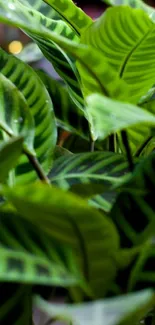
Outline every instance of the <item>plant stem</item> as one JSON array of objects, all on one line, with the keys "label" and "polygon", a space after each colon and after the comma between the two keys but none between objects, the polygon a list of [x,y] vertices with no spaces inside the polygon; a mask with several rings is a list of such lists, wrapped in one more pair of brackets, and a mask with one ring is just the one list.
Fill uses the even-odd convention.
[{"label": "plant stem", "polygon": [[40,180],[41,180],[47,184],[50,185],[50,182],[48,178],[45,174],[45,173],[40,164],[37,158],[31,154],[24,148],[23,147],[23,152],[27,157],[29,160],[29,161],[33,167],[37,174]]},{"label": "plant stem", "polygon": [[133,172],[134,166],[133,159],[132,161],[132,156],[128,140],[127,132],[124,130],[122,132],[121,130],[122,141],[126,151],[128,161],[129,165],[130,171]]},{"label": "plant stem", "polygon": [[91,140],[90,145],[90,151],[93,152],[94,152],[95,146],[95,141]]}]

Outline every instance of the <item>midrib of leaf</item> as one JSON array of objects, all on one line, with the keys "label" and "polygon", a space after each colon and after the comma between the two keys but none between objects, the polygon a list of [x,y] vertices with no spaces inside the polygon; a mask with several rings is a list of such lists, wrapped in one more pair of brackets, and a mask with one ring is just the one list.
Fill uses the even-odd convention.
[{"label": "midrib of leaf", "polygon": [[123,63],[119,73],[120,78],[123,78],[123,76],[125,72],[126,67],[129,61],[132,56],[132,55],[137,48],[138,50],[138,48],[142,43],[145,39],[146,37],[147,39],[148,35],[152,33],[152,32],[155,28],[154,25],[152,28],[148,30],[148,31],[138,42],[132,49],[128,55],[126,57]]}]

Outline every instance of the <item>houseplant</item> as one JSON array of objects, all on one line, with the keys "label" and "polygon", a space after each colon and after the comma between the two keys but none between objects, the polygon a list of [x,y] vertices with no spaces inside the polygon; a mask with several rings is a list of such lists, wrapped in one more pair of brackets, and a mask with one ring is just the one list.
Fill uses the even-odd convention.
[{"label": "houseplant", "polygon": [[[128,6],[120,6],[108,9],[97,21],[93,21],[70,0],[49,0],[45,2],[38,0],[8,0],[7,3],[0,0],[0,21],[22,29],[38,46],[44,55],[54,66],[66,85],[58,83],[42,71],[35,71],[19,59],[0,50],[0,127],[1,133],[0,164],[1,202],[0,211],[1,229],[1,248],[0,279],[1,283],[0,314],[1,324],[6,323],[27,325],[32,323],[32,303],[49,314],[50,322],[67,315],[80,324],[136,324],[147,316],[154,323],[154,312],[149,313],[154,307],[154,283],[155,279],[154,256],[154,200],[153,196],[155,184],[154,155],[154,127],[155,123],[154,86],[154,40],[155,36],[154,9],[134,0],[134,9]],[[48,299],[58,297],[59,287],[64,288],[63,295],[66,299],[63,306],[49,304]],[[67,131],[67,138],[62,137],[62,130]]]}]

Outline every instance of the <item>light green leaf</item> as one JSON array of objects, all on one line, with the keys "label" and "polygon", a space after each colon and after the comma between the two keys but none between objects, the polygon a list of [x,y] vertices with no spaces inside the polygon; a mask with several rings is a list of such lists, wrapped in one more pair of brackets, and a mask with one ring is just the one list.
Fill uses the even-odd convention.
[{"label": "light green leaf", "polygon": [[82,34],[81,42],[85,44],[90,45],[98,50],[103,56],[103,63],[105,58],[110,66],[117,72],[118,76],[124,80],[129,86],[131,93],[132,103],[134,98],[136,104],[141,97],[145,95],[154,84],[155,65],[154,56],[153,54],[155,49],[154,41],[155,39],[155,25],[144,11],[139,9],[133,9],[129,7],[121,6],[118,7],[110,8]]},{"label": "light green leaf", "polygon": [[[154,115],[139,107],[131,104],[119,102],[98,94],[94,94],[87,98],[88,107],[87,108],[88,118],[90,122],[91,131],[93,136],[94,140],[99,139],[103,140],[104,139],[111,134],[120,131],[124,129],[128,129],[129,137],[130,135],[130,128],[134,126],[134,135],[138,134],[141,125],[144,125],[144,131],[148,130],[147,131],[148,135],[149,135],[151,129],[155,124],[155,117]],[[132,134],[132,128],[131,131]]]},{"label": "light green leaf", "polygon": [[117,232],[114,226],[108,218],[103,214],[92,208],[83,200],[78,196],[63,191],[63,190],[38,183],[30,186],[18,187],[12,189],[6,188],[4,191],[5,196],[12,202],[22,216],[41,229],[58,241],[62,245],[66,244],[71,247],[86,280],[90,286],[94,297],[103,297],[109,289],[109,285],[116,274],[115,255],[118,250],[119,242]]},{"label": "light green leaf", "polygon": [[143,0],[101,0],[104,2],[109,5],[114,6],[126,5],[130,6],[134,8],[139,8],[144,10],[150,17],[154,22],[155,20],[155,12],[154,8],[145,3]]},{"label": "light green leaf", "polygon": [[46,17],[52,19],[60,20],[61,18],[59,14],[52,8],[44,2],[42,1],[44,0],[19,0],[22,4],[26,6],[30,6],[31,8],[36,10],[43,14]]},{"label": "light green leaf", "polygon": [[154,306],[154,299],[155,299],[153,290],[145,290],[121,296],[116,298],[106,299],[102,301],[93,302],[74,305],[68,304],[61,305],[47,302],[40,297],[36,297],[34,301],[35,305],[45,312],[51,317],[55,316],[57,319],[66,320],[72,324],[81,325],[104,325],[102,324],[111,325],[125,325],[138,324],[141,319],[149,312],[150,308]]},{"label": "light green leaf", "polygon": [[43,71],[37,70],[37,72],[47,89],[52,101],[54,108],[54,110],[57,121],[58,126],[59,126],[64,129],[71,132],[72,134],[76,134],[84,138],[88,139],[89,137],[89,127],[87,119],[86,119],[84,111],[79,108],[75,103],[70,96],[68,92],[68,90],[63,84],[63,86],[57,81],[53,79],[49,76]]},{"label": "light green leaf", "polygon": [[0,145],[0,182],[6,181],[5,180],[8,175],[9,170],[15,167],[19,159],[19,158],[22,153],[23,143],[23,138],[21,137],[17,138],[15,138],[9,141],[5,142]]},{"label": "light green leaf", "polygon": [[44,0],[44,1],[57,11],[62,18],[64,20],[72,27],[74,31],[75,31],[80,35],[88,26],[92,24],[92,20],[89,16],[85,14],[85,12],[76,6],[72,0],[61,0],[63,1],[57,0]]},{"label": "light green leaf", "polygon": [[[23,123],[20,117],[24,118],[24,109],[25,105],[29,115],[32,115],[35,123],[35,132],[34,147],[36,154],[46,173],[47,173],[51,165],[53,152],[56,141],[56,128],[52,102],[45,87],[35,72],[27,65],[11,55],[7,55],[1,48],[0,53],[0,73],[4,80],[14,89],[16,89],[17,94],[16,96],[15,90],[9,92],[9,97],[7,93],[1,93],[1,97],[7,94],[6,102],[8,105],[8,114],[4,114],[4,109],[0,112],[1,120],[7,118],[10,124],[10,129],[12,126],[15,135],[22,131],[23,127],[25,124],[27,135],[27,143],[32,142],[32,133],[34,129],[31,131],[30,125]],[[16,170],[17,182],[28,182],[35,179],[36,175],[32,168],[28,162],[26,157],[23,156],[20,161],[20,165]],[[22,104],[19,111],[13,109],[19,97],[22,99]],[[13,119],[9,120],[13,111]],[[10,98],[14,95],[14,99]]]}]

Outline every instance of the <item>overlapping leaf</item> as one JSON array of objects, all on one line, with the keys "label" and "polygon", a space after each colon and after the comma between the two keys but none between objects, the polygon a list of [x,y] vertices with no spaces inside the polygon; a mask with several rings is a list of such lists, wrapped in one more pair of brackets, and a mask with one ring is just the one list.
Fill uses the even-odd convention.
[{"label": "overlapping leaf", "polygon": [[155,69],[154,52],[155,48],[153,44],[155,39],[155,25],[144,11],[139,9],[133,9],[129,7],[120,6],[116,8],[110,8],[82,34],[81,42],[90,45],[95,48],[103,54],[103,60],[106,59],[111,67],[113,67],[118,74],[129,86],[131,90],[131,96],[135,101],[136,104],[142,96],[154,85],[154,77]]},{"label": "overlapping leaf", "polygon": [[65,86],[63,86],[57,81],[53,79],[45,73],[42,71],[37,71],[38,74],[42,80],[47,89],[52,101],[54,108],[55,115],[57,120],[58,126],[70,131],[74,134],[80,135],[80,136],[84,138],[88,138],[89,130],[88,122],[85,116],[83,111],[76,105],[69,95],[69,94]]},{"label": "overlapping leaf", "polygon": [[52,8],[48,6],[45,2],[42,1],[44,0],[19,0],[21,3],[27,6],[29,5],[32,8],[38,11],[44,15],[45,16],[52,19],[57,19],[55,20],[61,19],[60,15]]},{"label": "overlapping leaf", "polygon": [[72,0],[64,0],[60,1],[54,0],[43,0],[47,3],[58,12],[61,17],[73,28],[73,30],[77,32],[77,34],[81,34],[83,31],[85,29],[90,25],[92,24],[92,20],[89,16],[84,13],[84,11],[77,7]]},{"label": "overlapping leaf", "polygon": [[[1,98],[3,98],[1,113],[1,121],[3,119],[15,135],[22,132],[23,128],[26,128],[26,143],[32,147],[32,134],[30,124],[25,123],[24,110],[25,105],[29,114],[33,116],[35,124],[35,135],[34,146],[37,156],[45,171],[47,172],[51,164],[53,152],[56,140],[56,129],[52,103],[45,87],[35,72],[28,66],[16,58],[6,53],[2,50],[0,50],[0,71],[1,75],[9,87],[13,87],[10,90],[1,92]],[[28,164],[26,157],[23,156],[20,161],[20,165],[16,171],[17,177],[17,181],[20,182],[30,181],[36,177],[34,171],[32,171],[32,167]],[[23,101],[19,107],[18,103],[19,99]]]},{"label": "overlapping leaf", "polygon": [[126,129],[128,130],[128,134],[129,136],[131,149],[132,149],[134,153],[137,149],[151,133],[151,127],[153,128],[155,124],[155,119],[154,115],[139,107],[134,105],[125,103],[119,102],[98,94],[95,94],[88,97],[87,100],[88,106],[87,110],[92,136],[95,139],[104,139],[111,134]]},{"label": "overlapping leaf", "polygon": [[93,297],[103,297],[109,288],[109,284],[116,275],[115,254],[118,250],[118,235],[112,223],[104,215],[93,209],[83,200],[69,193],[67,193],[57,188],[47,186],[43,184],[34,184],[36,185],[21,187],[17,187],[12,190],[10,189],[6,189],[5,194],[13,203],[24,218],[29,219],[30,222],[49,234],[54,238],[58,240],[60,244],[67,244],[71,247],[77,258],[79,264],[86,279],[91,286]]},{"label": "overlapping leaf", "polygon": [[39,12],[34,9],[27,1],[24,1],[24,5],[18,0],[10,0],[6,3],[1,0],[0,3],[0,21],[8,24],[20,28],[26,32],[36,42],[43,53],[47,58],[54,66],[56,70],[69,86],[74,96],[77,100],[83,104],[81,98],[82,95],[79,87],[78,80],[78,75],[77,70],[75,64],[71,58],[65,54],[63,50],[55,44],[50,36],[51,31],[67,38],[73,41],[78,42],[78,37],[70,27],[66,23],[61,20],[55,20],[48,18]]}]

